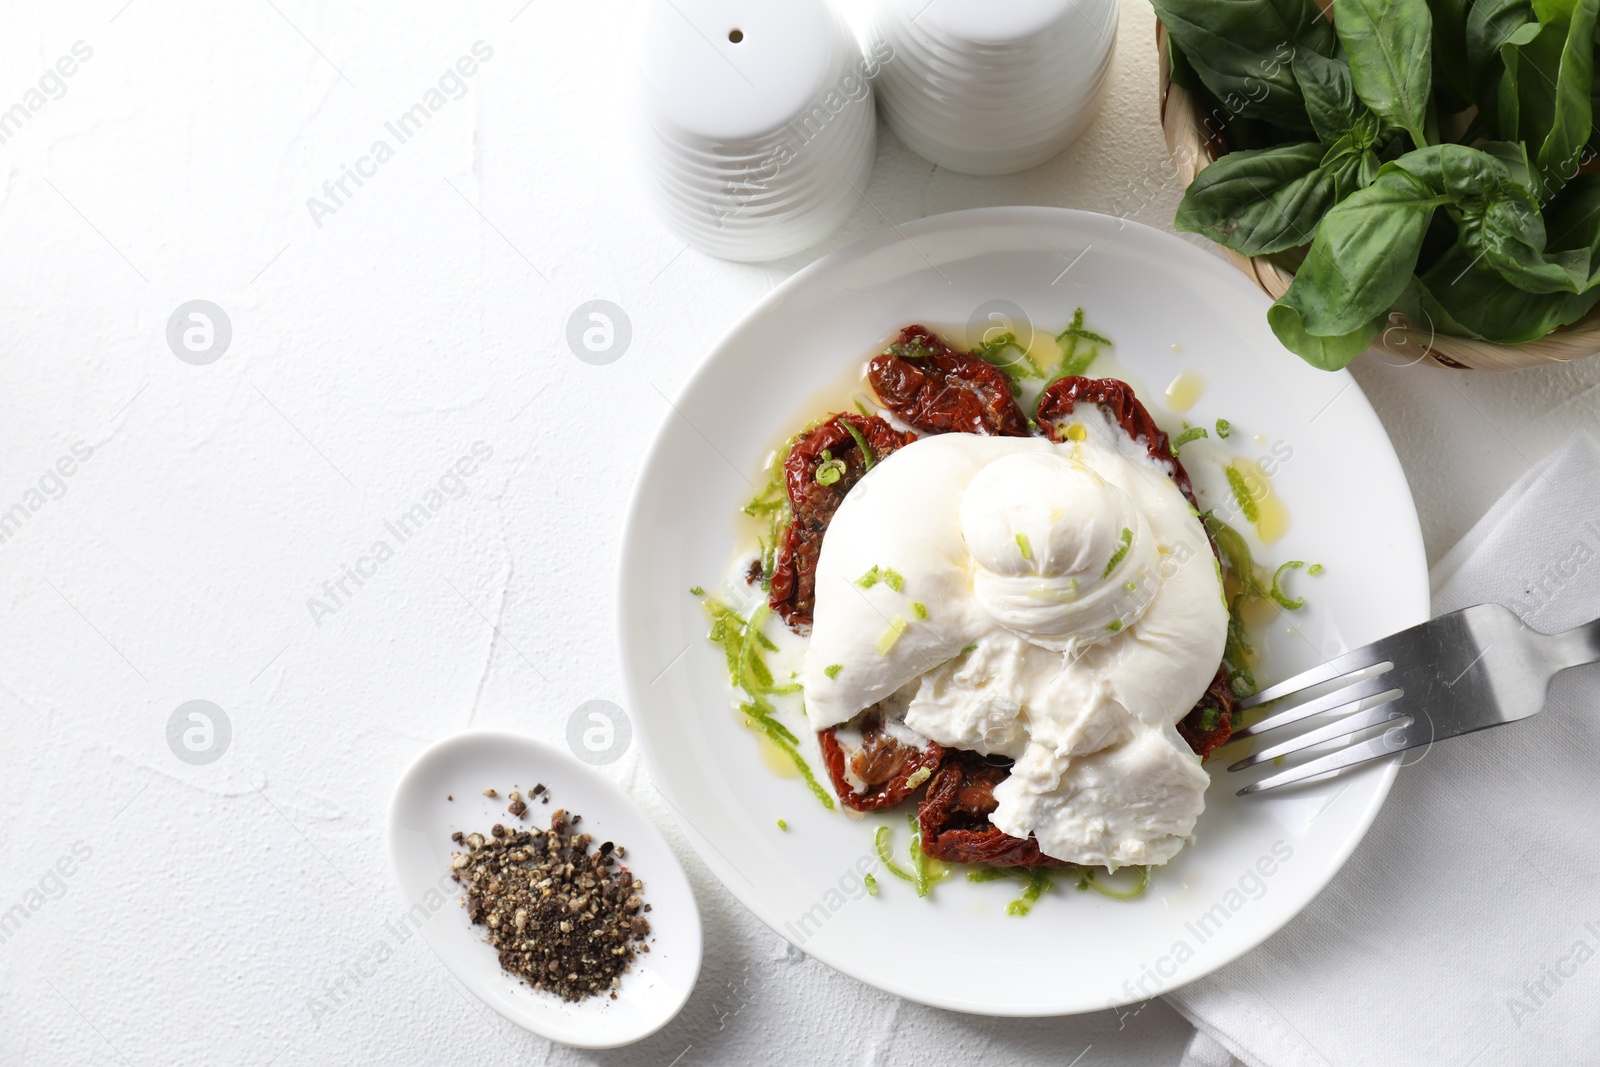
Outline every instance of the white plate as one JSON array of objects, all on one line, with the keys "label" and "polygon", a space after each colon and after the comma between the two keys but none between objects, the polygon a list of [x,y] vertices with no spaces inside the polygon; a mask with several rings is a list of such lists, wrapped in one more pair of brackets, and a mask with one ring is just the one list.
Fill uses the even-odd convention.
[{"label": "white plate", "polygon": [[708,866],[748,908],[807,953],[864,982],[927,1004],[970,1012],[1023,1016],[1079,1012],[1138,1002],[1204,975],[1254,947],[1303,908],[1345,862],[1377,814],[1397,768],[1392,760],[1284,795],[1238,800],[1220,760],[1194,842],[1158,874],[1143,899],[1121,903],[1062,883],[1024,918],[1002,913],[1016,883],[944,882],[925,900],[879,869],[877,897],[860,895],[856,864],[872,862],[871,826],[822,809],[798,781],[770,773],[734,713],[721,650],[705,641],[706,621],[690,586],[715,586],[727,572],[736,529],[734,518],[780,432],[813,415],[804,399],[846,375],[901,325],[964,326],[988,300],[1014,301],[1040,329],[1060,330],[1082,305],[1090,327],[1114,339],[1116,363],[1157,394],[1181,371],[1197,370],[1210,384],[1187,417],[1200,426],[1225,416],[1236,428],[1226,447],[1244,456],[1281,455],[1273,487],[1291,512],[1291,527],[1269,556],[1321,562],[1326,574],[1294,577],[1310,604],[1292,617],[1299,636],[1277,622],[1266,644],[1275,678],[1428,617],[1426,561],[1413,504],[1385,431],[1349,374],[1316,372],[1278,345],[1265,322],[1266,298],[1226,263],[1171,235],[1109,217],[1051,208],[989,208],[929,218],[874,236],[816,262],[773,291],[718,344],[682,389],[642,467],[628,519],[620,577],[621,647],[627,688],[650,773]]},{"label": "white plate", "polygon": [[[389,832],[391,860],[405,900],[432,913],[420,927],[424,939],[457,978],[500,1015],[542,1037],[579,1048],[612,1048],[642,1039],[669,1022],[683,1006],[698,976],[702,946],[700,918],[686,875],[664,838],[634,802],[608,780],[566,754],[532,739],[505,732],[473,731],[452,736],[428,748],[401,777],[391,804]],[[457,887],[449,878],[453,831],[487,833],[495,823],[548,829],[550,814],[559,807],[583,816],[578,828],[593,835],[596,843],[611,840],[627,848],[626,864],[645,883],[644,898],[652,906],[650,952],[640,956],[624,976],[617,1000],[602,997],[572,1004],[534,989],[502,970],[482,928],[470,925]],[[506,813],[506,793],[515,788],[527,791],[540,782],[551,792],[550,804],[531,803],[525,823]],[[501,795],[492,801],[481,793],[493,786]],[[442,908],[433,906],[447,892]]]}]

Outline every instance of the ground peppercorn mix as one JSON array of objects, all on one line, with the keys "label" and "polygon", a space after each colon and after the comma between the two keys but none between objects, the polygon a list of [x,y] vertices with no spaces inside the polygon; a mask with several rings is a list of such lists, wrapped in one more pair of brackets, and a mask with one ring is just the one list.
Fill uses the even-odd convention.
[{"label": "ground peppercorn mix", "polygon": [[[644,884],[621,864],[626,850],[607,841],[591,852],[592,836],[575,830],[582,817],[557,808],[548,830],[524,830],[495,824],[489,834],[454,832],[451,840],[465,848],[452,854],[452,876],[464,889],[463,903],[473,924],[483,926],[503,968],[532,986],[574,1002],[604,994],[615,999],[622,977],[639,953],[649,951],[650,922],[643,914],[651,909],[642,899]],[[526,804],[513,792],[510,811],[525,818]],[[543,785],[532,792],[548,801]]]}]

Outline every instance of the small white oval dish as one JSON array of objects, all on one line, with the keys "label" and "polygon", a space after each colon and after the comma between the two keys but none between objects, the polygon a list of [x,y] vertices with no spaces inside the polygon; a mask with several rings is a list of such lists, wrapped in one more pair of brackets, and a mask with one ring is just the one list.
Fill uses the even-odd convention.
[{"label": "small white oval dish", "polygon": [[[542,1037],[569,1046],[599,1049],[631,1044],[657,1031],[679,1013],[694,986],[701,962],[702,934],[699,912],[685,872],[667,842],[636,803],[606,778],[549,745],[506,731],[472,731],[451,736],[427,748],[402,775],[391,801],[389,831],[391,862],[404,899],[418,919],[408,919],[446,966],[471,992],[505,1018]],[[544,829],[558,807],[583,817],[579,829],[592,834],[596,843],[611,840],[627,849],[627,865],[645,883],[644,898],[651,906],[649,948],[624,975],[618,997],[570,1003],[531,987],[502,969],[481,928],[472,927],[459,901],[460,888],[450,877],[453,831],[488,833],[493,824]],[[526,792],[543,783],[552,799],[549,804],[532,803],[524,821],[508,814],[506,794],[515,788]],[[491,787],[501,795],[492,799],[482,794]]]}]

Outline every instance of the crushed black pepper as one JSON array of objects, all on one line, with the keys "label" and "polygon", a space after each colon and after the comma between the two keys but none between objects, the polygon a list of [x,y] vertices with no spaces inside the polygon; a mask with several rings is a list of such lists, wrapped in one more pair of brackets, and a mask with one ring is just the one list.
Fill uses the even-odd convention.
[{"label": "crushed black pepper", "polygon": [[[622,977],[639,953],[649,952],[650,923],[643,914],[651,909],[642,899],[645,884],[619,863],[626,850],[607,841],[591,852],[592,836],[575,830],[582,817],[558,808],[553,813],[548,831],[522,830],[494,824],[489,835],[455,832],[450,839],[466,849],[452,854],[452,877],[464,887],[463,903],[473,924],[485,926],[502,967],[536,989],[548,990],[571,1002],[605,994],[615,999]],[[541,784],[532,793],[549,797]]]}]

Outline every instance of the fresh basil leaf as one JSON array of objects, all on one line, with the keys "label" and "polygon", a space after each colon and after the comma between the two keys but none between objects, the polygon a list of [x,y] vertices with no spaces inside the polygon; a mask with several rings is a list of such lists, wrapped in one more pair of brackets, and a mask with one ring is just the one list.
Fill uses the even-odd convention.
[{"label": "fresh basil leaf", "polygon": [[1323,219],[1313,243],[1290,288],[1276,303],[1297,312],[1300,331],[1318,338],[1349,336],[1379,320],[1403,291],[1415,268],[1425,232],[1436,208],[1450,199],[1396,162],[1382,165],[1375,181],[1332,208]]},{"label": "fresh basil leaf", "polygon": [[1501,183],[1509,180],[1509,170],[1497,156],[1473,147],[1456,144],[1442,144],[1408,152],[1395,161],[1396,166],[1427,184],[1434,192],[1449,197],[1457,206],[1485,201],[1495,195]]},{"label": "fresh basil leaf", "polygon": [[1378,156],[1370,151],[1361,156],[1359,175],[1359,185],[1363,188],[1372,184],[1381,168],[1381,162]]},{"label": "fresh basil leaf", "polygon": [[1230,114],[1262,119],[1291,130],[1308,132],[1311,128],[1290,63],[1301,48],[1331,57],[1336,43],[1334,32],[1312,0],[1152,0],[1155,12],[1197,75]]},{"label": "fresh basil leaf", "polygon": [[1429,118],[1432,81],[1432,16],[1425,0],[1334,0],[1334,27],[1348,59],[1355,92],[1383,120],[1408,132],[1417,148],[1430,143],[1424,129]]},{"label": "fresh basil leaf", "polygon": [[1571,181],[1553,201],[1546,206],[1545,215],[1548,245],[1551,249],[1562,251],[1581,248],[1589,250],[1600,273],[1600,175],[1583,174]]},{"label": "fresh basil leaf", "polygon": [[[1477,85],[1470,68],[1466,45],[1466,31],[1469,9],[1474,6],[1473,0],[1432,0],[1431,7],[1433,18],[1433,55],[1435,67],[1435,92],[1442,93],[1447,87],[1451,89],[1459,107],[1476,100]],[[1438,74],[1444,74],[1444,84],[1440,84]]]},{"label": "fresh basil leaf", "polygon": [[1508,179],[1526,188],[1532,189],[1532,170],[1525,146],[1519,142],[1503,141],[1488,141],[1474,145],[1476,149],[1493,157],[1505,167]]},{"label": "fresh basil leaf", "polygon": [[[1504,139],[1522,139],[1522,125],[1520,85],[1524,65],[1520,60],[1520,50],[1528,45],[1540,35],[1543,27],[1535,21],[1517,26],[1500,47],[1502,70],[1498,83],[1495,102],[1499,136]],[[1530,65],[1526,76],[1535,78],[1544,76]]]},{"label": "fresh basil leaf", "polygon": [[1348,159],[1358,157],[1361,150],[1356,143],[1356,137],[1352,134],[1348,133],[1328,143],[1324,141],[1327,146],[1321,161],[1321,165],[1330,168],[1338,165]]},{"label": "fresh basil leaf", "polygon": [[1546,250],[1546,229],[1536,201],[1524,187],[1508,182],[1502,185],[1498,193],[1478,210],[1462,216],[1460,245],[1466,252],[1478,255],[1510,284],[1528,293],[1579,293],[1589,287],[1590,259],[1588,249],[1550,252]]},{"label": "fresh basil leaf", "polygon": [[[1537,22],[1530,0],[1472,0],[1464,26],[1464,41],[1468,97],[1480,100],[1480,112],[1493,110],[1482,106],[1485,99],[1490,99],[1500,76],[1502,64],[1500,49],[1521,26]],[[1499,136],[1510,136],[1514,134],[1502,131]]]},{"label": "fresh basil leaf", "polygon": [[1499,143],[1486,146],[1494,151],[1447,143],[1403,155],[1395,164],[1448,198],[1458,225],[1457,245],[1500,275],[1511,285],[1528,293],[1579,292],[1589,286],[1590,264],[1588,249],[1547,252],[1545,228],[1538,201],[1526,187],[1511,179],[1512,167],[1525,174],[1525,156],[1518,146]]},{"label": "fresh basil leaf", "polygon": [[[1508,46],[1520,71],[1517,79],[1518,137],[1532,149],[1541,178],[1540,199],[1547,199],[1576,172],[1579,154],[1589,138],[1592,115],[1590,91],[1593,82],[1595,32],[1600,0],[1556,0],[1540,9],[1542,24],[1537,34],[1525,44]],[[1507,58],[1508,71],[1514,60]]]},{"label": "fresh basil leaf", "polygon": [[[1600,44],[1600,3],[1595,0],[1566,0],[1562,5],[1569,10],[1568,27],[1561,57],[1560,73],[1561,78],[1557,88],[1559,108],[1588,102],[1593,84],[1591,76],[1595,69],[1594,45]],[[1578,120],[1580,114],[1573,112],[1565,117],[1574,128],[1576,142],[1582,144],[1588,131]]]},{"label": "fresh basil leaf", "polygon": [[1600,286],[1600,175],[1585,174],[1576,176],[1544,210],[1548,251],[1560,254],[1582,250],[1588,254],[1590,269],[1587,290]]},{"label": "fresh basil leaf", "polygon": [[1170,82],[1192,93],[1201,91],[1202,85],[1178,42],[1169,35],[1168,44],[1169,66]]},{"label": "fresh basil leaf", "polygon": [[1279,301],[1268,309],[1268,321],[1279,341],[1287,348],[1317,368],[1330,371],[1341,369],[1367,350],[1382,329],[1387,314],[1377,316],[1374,320],[1347,333],[1333,336],[1317,336],[1306,332],[1298,310]]},{"label": "fresh basil leaf", "polygon": [[1343,60],[1325,57],[1307,50],[1296,55],[1293,62],[1293,70],[1301,90],[1308,116],[1319,139],[1325,144],[1331,145],[1344,139],[1350,139],[1353,147],[1358,152],[1367,148],[1377,139],[1378,125],[1365,104],[1357,97],[1352,84],[1350,68]]},{"label": "fresh basil leaf", "polygon": [[1353,146],[1353,138],[1347,136],[1331,147],[1322,162],[1322,167],[1333,175],[1336,204],[1356,190],[1370,185],[1375,178],[1381,163],[1375,152],[1370,149],[1358,150]]},{"label": "fresh basil leaf", "polygon": [[1179,204],[1174,224],[1178,230],[1196,233],[1244,255],[1255,256],[1295,247],[1311,240],[1322,217],[1334,203],[1335,185],[1332,173],[1320,166],[1325,150],[1317,143],[1305,143],[1255,151],[1231,152],[1201,170]]},{"label": "fresh basil leaf", "polygon": [[1531,294],[1508,284],[1502,275],[1457,245],[1419,278],[1426,292],[1434,328],[1442,333],[1473,336],[1499,344],[1518,344],[1538,339],[1556,328],[1582,318],[1600,299],[1600,288],[1592,288],[1583,294],[1557,293]]},{"label": "fresh basil leaf", "polygon": [[[1597,83],[1592,85],[1590,89],[1591,114],[1596,115],[1600,115],[1600,80]],[[1590,145],[1592,151],[1596,143],[1596,138],[1591,138]],[[1600,38],[1600,31],[1597,31],[1597,38]]]}]

